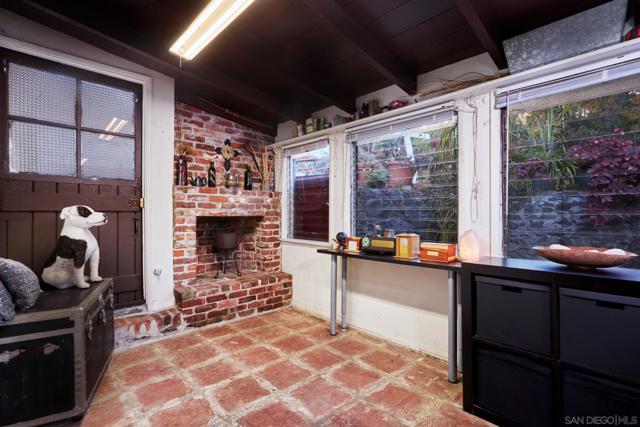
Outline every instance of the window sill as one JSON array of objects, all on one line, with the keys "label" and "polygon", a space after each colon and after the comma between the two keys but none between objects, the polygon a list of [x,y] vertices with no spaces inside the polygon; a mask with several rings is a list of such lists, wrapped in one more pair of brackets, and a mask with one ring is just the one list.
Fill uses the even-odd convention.
[{"label": "window sill", "polygon": [[285,238],[281,238],[281,243],[290,245],[317,248],[325,249],[329,247],[329,243],[327,242],[307,240],[297,239]]}]

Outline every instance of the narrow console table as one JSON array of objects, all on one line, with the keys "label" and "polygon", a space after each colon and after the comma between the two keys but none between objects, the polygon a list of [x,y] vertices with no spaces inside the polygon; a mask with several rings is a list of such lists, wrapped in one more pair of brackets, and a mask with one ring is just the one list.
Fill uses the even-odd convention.
[{"label": "narrow console table", "polygon": [[374,255],[362,253],[353,253],[328,249],[318,249],[317,253],[331,255],[331,304],[330,331],[331,335],[336,335],[337,299],[337,257],[343,257],[341,277],[342,281],[342,307],[342,329],[347,327],[346,315],[347,309],[346,299],[347,289],[347,259],[352,258],[367,261],[388,263],[406,266],[443,270],[448,271],[448,380],[452,383],[458,383],[457,368],[457,277],[461,269],[461,264],[457,262],[449,263],[427,262],[416,260],[399,259],[392,256]]},{"label": "narrow console table", "polygon": [[461,286],[464,385],[464,410],[499,425],[540,426],[589,425],[635,425],[640,416],[640,270],[617,268],[590,271],[573,270],[552,262],[502,258],[485,258],[478,261],[463,264]]}]

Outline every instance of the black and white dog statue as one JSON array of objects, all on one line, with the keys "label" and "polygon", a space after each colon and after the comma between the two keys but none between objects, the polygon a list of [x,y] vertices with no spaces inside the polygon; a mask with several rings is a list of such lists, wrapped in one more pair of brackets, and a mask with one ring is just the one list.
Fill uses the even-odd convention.
[{"label": "black and white dog statue", "polygon": [[[41,277],[44,282],[58,289],[63,289],[75,286],[79,288],[88,288],[87,279],[91,282],[103,281],[98,272],[100,254],[97,240],[88,228],[107,224],[107,214],[95,211],[88,206],[78,205],[64,208],[59,216],[64,222],[56,248],[45,265]],[[84,274],[86,262],[89,262],[90,276],[86,278]]]}]

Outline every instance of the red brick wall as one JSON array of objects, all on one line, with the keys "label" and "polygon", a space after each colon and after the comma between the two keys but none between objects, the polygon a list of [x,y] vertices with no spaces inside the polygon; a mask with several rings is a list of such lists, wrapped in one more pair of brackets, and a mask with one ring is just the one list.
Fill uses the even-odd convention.
[{"label": "red brick wall", "polygon": [[248,144],[257,147],[274,142],[272,137],[187,105],[176,103],[176,144],[183,140],[194,149],[188,160],[189,174],[206,175],[211,159],[215,162],[218,184],[217,188],[175,187],[174,195],[174,282],[176,287],[187,285],[200,274],[215,271],[215,260],[212,256],[210,233],[216,226],[209,223],[211,218],[197,220],[198,217],[258,217],[248,235],[240,239],[243,243],[239,249],[248,249],[248,254],[240,254],[239,259],[246,260],[244,268],[271,273],[280,271],[280,193],[261,191],[256,172],[253,191],[224,188],[222,183],[224,174],[223,159],[213,152],[214,148],[222,145],[225,139],[230,139],[233,147],[243,153],[232,160],[231,173],[237,174],[241,181],[246,165],[252,163],[247,148]]},{"label": "red brick wall", "polygon": [[[175,121],[175,138],[176,144],[183,141],[191,146],[193,154],[187,157],[189,176],[206,176],[209,168],[210,161],[214,159],[218,185],[222,185],[223,177],[225,172],[222,157],[212,152],[215,148],[223,145],[226,138],[232,142],[232,146],[243,153],[232,159],[230,172],[239,178],[239,182],[243,183],[245,168],[247,164],[253,166],[254,189],[260,189],[261,180],[249,153],[248,146],[253,146],[256,150],[260,147],[274,142],[274,138],[245,126],[216,116],[212,114],[180,102],[176,102]],[[270,189],[273,189],[273,182],[274,176],[272,171],[270,178]],[[174,184],[176,175],[176,163],[174,169]],[[176,151],[175,162],[179,159]]]}]

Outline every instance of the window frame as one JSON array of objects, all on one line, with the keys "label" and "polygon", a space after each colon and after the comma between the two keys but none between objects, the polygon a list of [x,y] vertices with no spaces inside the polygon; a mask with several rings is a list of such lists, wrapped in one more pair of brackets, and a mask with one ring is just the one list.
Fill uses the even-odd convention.
[{"label": "window frame", "polygon": [[[283,223],[282,241],[286,242],[310,245],[321,245],[323,248],[331,239],[331,191],[332,157],[331,153],[332,149],[329,138],[321,138],[321,139],[310,141],[290,147],[284,148],[282,158],[284,162],[285,181],[283,186],[283,190],[287,196],[282,198],[286,201],[286,205],[282,205],[286,213],[286,219]],[[320,144],[325,146],[328,152],[328,177],[327,181],[328,185],[327,192],[328,196],[327,205],[328,212],[327,221],[327,239],[318,239],[298,238],[293,236],[294,215],[293,196],[294,193],[293,184],[295,180],[294,172],[292,168],[293,154],[287,153],[287,149],[293,149]],[[319,147],[309,151],[314,151],[323,147]]]},{"label": "window frame", "polygon": [[[0,178],[4,179],[34,181],[55,181],[60,183],[79,184],[95,184],[97,180],[103,185],[140,186],[142,178],[142,109],[143,105],[142,86],[139,84],[93,72],[0,47],[0,60],[2,64],[2,74],[0,78],[0,141],[4,141],[0,149]],[[53,72],[74,78],[76,86],[75,101],[75,124],[71,125],[27,117],[10,115],[8,103],[8,66],[10,62],[44,71]],[[50,175],[21,172],[13,173],[9,171],[10,156],[8,140],[9,136],[9,124],[11,120],[32,124],[36,124],[74,130],[76,134],[76,176]],[[83,81],[100,84],[133,92],[136,96],[133,115],[134,130],[133,134],[127,134],[115,132],[108,132],[103,129],[96,129],[82,126],[81,85]],[[83,131],[133,139],[135,144],[134,151],[134,176],[133,180],[106,178],[81,177],[82,135]]]},{"label": "window frame", "polygon": [[[349,196],[348,204],[349,214],[349,222],[348,230],[351,235],[357,235],[357,205],[356,201],[357,195],[357,170],[358,164],[357,153],[358,139],[349,140],[349,130],[347,130],[347,144],[349,144],[350,157],[349,166],[349,186],[348,190]],[[455,160],[456,168],[456,197],[454,202],[456,211],[455,219],[456,229],[454,241],[457,242],[460,231],[460,194],[459,190],[460,182],[460,124],[460,118],[457,109],[444,104],[438,107],[432,108],[424,112],[424,118],[437,114],[437,110],[441,109],[453,111],[454,126],[456,127],[456,156]],[[400,116],[382,124],[384,126],[392,125],[396,122],[402,123],[404,116]],[[394,230],[396,233],[405,232],[402,230]],[[418,233],[414,230],[408,230],[407,232]],[[404,130],[407,131],[413,129],[413,126]],[[377,138],[382,142],[383,136]],[[372,127],[377,127],[374,122]],[[421,238],[421,241],[426,241]]]}]

